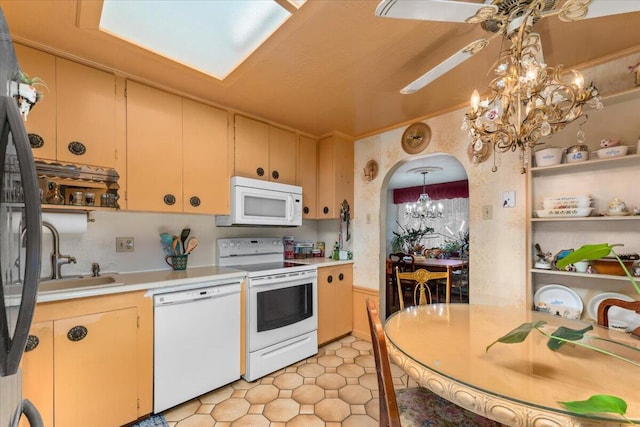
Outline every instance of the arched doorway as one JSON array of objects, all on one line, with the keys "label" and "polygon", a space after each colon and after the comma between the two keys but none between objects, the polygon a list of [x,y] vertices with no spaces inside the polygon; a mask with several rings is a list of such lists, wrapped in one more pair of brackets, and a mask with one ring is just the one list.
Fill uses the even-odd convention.
[{"label": "arched doorway", "polygon": [[[434,153],[423,157],[402,162],[395,166],[388,176],[387,186],[381,191],[387,195],[382,198],[385,211],[383,227],[385,237],[381,251],[387,255],[398,251],[407,253],[412,252],[416,260],[416,268],[425,258],[448,259],[461,259],[463,268],[454,267],[452,278],[453,286],[451,302],[468,302],[469,206],[467,173],[461,162],[452,155],[441,153]],[[421,215],[417,219],[415,213],[415,201],[425,192],[433,203],[435,215]],[[387,277],[384,292],[379,293],[385,300],[384,304],[387,315],[397,309],[397,301],[386,301],[393,296],[397,298],[395,289],[388,289],[394,282]],[[420,234],[418,230],[427,231],[418,241],[407,245],[406,239],[398,238],[406,235],[412,237]]]}]

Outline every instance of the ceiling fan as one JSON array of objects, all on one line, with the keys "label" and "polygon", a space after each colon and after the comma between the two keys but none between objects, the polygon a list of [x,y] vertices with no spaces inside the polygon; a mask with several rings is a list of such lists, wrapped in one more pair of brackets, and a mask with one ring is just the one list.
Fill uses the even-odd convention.
[{"label": "ceiling fan", "polygon": [[501,36],[508,37],[520,27],[524,19],[528,20],[531,26],[541,19],[557,15],[560,20],[567,22],[578,20],[640,11],[640,1],[630,0],[487,0],[483,3],[478,3],[450,0],[382,0],[376,8],[375,15],[382,17],[434,21],[480,24],[482,28],[491,34],[487,37],[476,40],[464,47],[399,91],[404,94],[410,94],[416,92],[485,48],[494,37]]}]

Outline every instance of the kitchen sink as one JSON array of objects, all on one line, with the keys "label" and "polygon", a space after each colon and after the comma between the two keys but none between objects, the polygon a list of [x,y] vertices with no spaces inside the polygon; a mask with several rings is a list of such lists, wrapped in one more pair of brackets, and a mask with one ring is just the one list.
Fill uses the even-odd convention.
[{"label": "kitchen sink", "polygon": [[103,276],[95,277],[88,276],[84,277],[79,277],[67,278],[52,280],[45,280],[40,282],[39,288],[39,292],[44,292],[61,291],[86,288],[90,288],[102,286],[112,286],[121,285],[124,283],[118,281],[115,276]]}]

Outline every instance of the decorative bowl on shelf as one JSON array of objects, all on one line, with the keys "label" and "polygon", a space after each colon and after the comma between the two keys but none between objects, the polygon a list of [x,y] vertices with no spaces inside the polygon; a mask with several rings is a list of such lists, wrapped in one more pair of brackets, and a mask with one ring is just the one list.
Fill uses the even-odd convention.
[{"label": "decorative bowl on shelf", "polygon": [[[592,266],[596,271],[597,273],[602,274],[624,276],[625,272],[619,263],[615,258],[602,258],[595,260],[591,261]],[[624,265],[629,270],[632,266],[635,261],[629,260],[623,260]]]},{"label": "decorative bowl on shelf", "polygon": [[557,209],[551,209],[535,210],[536,213],[539,218],[570,217],[586,217],[590,215],[593,209],[591,206],[586,208],[579,208]]},{"label": "decorative bowl on shelf", "polygon": [[627,154],[629,146],[625,145],[617,145],[617,146],[602,148],[597,150],[597,154],[600,159],[623,156]]},{"label": "decorative bowl on shelf", "polygon": [[556,147],[547,147],[536,151],[534,155],[536,163],[536,166],[548,166],[560,164],[562,159],[563,149]]}]

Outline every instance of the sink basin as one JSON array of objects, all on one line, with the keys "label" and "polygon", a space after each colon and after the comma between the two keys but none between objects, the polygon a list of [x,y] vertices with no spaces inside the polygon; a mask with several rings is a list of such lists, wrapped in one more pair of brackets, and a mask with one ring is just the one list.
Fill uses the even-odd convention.
[{"label": "sink basin", "polygon": [[39,287],[39,292],[45,292],[69,290],[85,288],[90,288],[107,285],[110,286],[123,284],[116,281],[116,278],[112,276],[105,276],[93,277],[87,276],[89,277],[82,277],[66,278],[54,280],[49,280],[41,281]]}]

